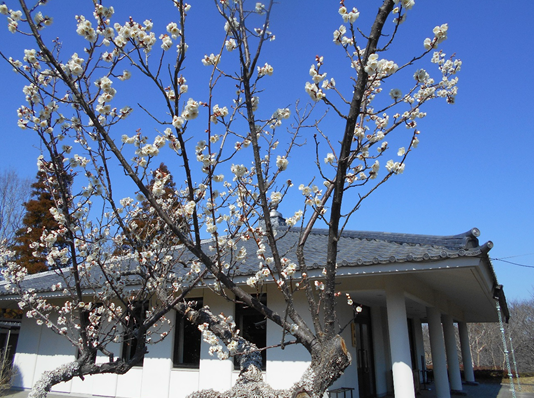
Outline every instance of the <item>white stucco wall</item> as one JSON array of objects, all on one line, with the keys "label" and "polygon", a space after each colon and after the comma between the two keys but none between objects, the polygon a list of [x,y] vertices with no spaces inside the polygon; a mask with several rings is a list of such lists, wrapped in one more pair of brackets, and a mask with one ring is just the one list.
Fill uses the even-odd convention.
[{"label": "white stucco wall", "polygon": [[[157,344],[148,346],[149,353],[146,355],[143,366],[134,367],[125,375],[115,375],[111,374],[87,376],[83,382],[79,377],[55,387],[55,391],[113,397],[150,398],[181,398],[196,390],[212,388],[221,392],[231,388],[238,375],[231,360],[221,361],[209,355],[207,344],[202,343],[200,369],[185,369],[173,368],[172,357],[174,338],[174,330],[167,327],[170,332],[168,338]],[[49,329],[37,326],[34,319],[25,318],[22,324],[15,362],[19,374],[15,380],[15,387],[30,388],[43,371],[52,369],[74,359],[76,351],[65,338],[52,333]],[[287,388],[300,378],[309,364],[309,353],[301,345],[289,345],[283,350],[279,348],[270,349],[267,354],[267,369],[264,373],[265,381],[277,389]],[[357,385],[356,349],[352,345],[350,324],[342,335],[354,360],[345,373],[332,387],[355,387],[354,398],[358,398]],[[209,305],[214,313],[234,314],[235,306],[233,302],[223,300],[208,290],[194,297],[203,296],[204,304]],[[267,286],[267,298],[269,307],[283,316],[286,304],[273,286]],[[278,345],[281,340],[281,328],[269,320],[267,324],[267,345]],[[312,324],[304,293],[297,293],[296,309],[312,327]],[[346,322],[352,317],[351,308],[347,305],[340,305],[338,315]],[[121,354],[121,343],[108,346],[117,358]],[[99,353],[96,362],[106,362],[108,358]],[[174,325],[175,313],[170,313],[169,318]],[[286,335],[286,341],[292,340],[292,335]]]},{"label": "white stucco wall", "polygon": [[[25,316],[22,321],[20,334],[14,361],[14,366],[16,374],[13,384],[14,387],[25,388],[30,388],[39,378],[44,371],[53,369],[74,359],[75,350],[68,340],[57,335],[49,329],[45,327],[38,326],[34,319],[30,319]],[[65,392],[70,392],[72,381],[55,385],[52,391]]]},{"label": "white stucco wall", "polygon": [[[267,351],[267,370],[264,375],[264,380],[276,389],[282,389],[287,388],[295,382],[299,380],[309,363],[310,358],[306,349],[299,345],[289,345],[283,350],[280,348],[274,348]],[[269,307],[283,317],[285,312],[286,305],[281,295],[274,286],[269,286],[267,290],[267,298]],[[282,335],[282,328],[272,322],[267,321],[267,346],[273,346],[281,343]],[[295,302],[297,312],[303,315],[305,321],[311,323],[306,303],[301,300]],[[285,341],[290,341],[294,339],[290,334],[286,334]],[[300,299],[298,292],[295,298]],[[303,291],[301,297],[304,298]]]},{"label": "white stucco wall", "polygon": [[14,359],[14,365],[15,377],[13,381],[13,386],[20,388],[29,388],[33,385],[35,370],[41,339],[41,332],[42,328],[35,324],[35,320],[24,317],[21,323],[21,327],[16,352]]}]

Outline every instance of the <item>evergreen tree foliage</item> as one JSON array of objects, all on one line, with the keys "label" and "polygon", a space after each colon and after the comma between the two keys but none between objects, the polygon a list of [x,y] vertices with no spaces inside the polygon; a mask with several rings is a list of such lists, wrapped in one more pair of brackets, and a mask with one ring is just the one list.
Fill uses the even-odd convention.
[{"label": "evergreen tree foliage", "polygon": [[[137,241],[141,247],[149,247],[156,240],[161,241],[165,240],[168,244],[175,245],[181,242],[171,233],[166,229],[164,224],[151,207],[149,201],[145,199],[141,204],[141,212],[135,217],[129,227],[136,232]],[[182,216],[174,214],[181,206],[182,200],[177,194],[176,189],[176,185],[170,172],[167,166],[162,162],[158,168],[152,172],[152,178],[147,186],[147,190],[153,191],[155,186],[159,182],[164,181],[160,188],[164,191],[158,198],[164,205],[171,218],[176,219],[176,223],[185,231],[189,230],[189,226]],[[124,244],[123,246],[115,250],[114,254],[118,255],[129,253],[132,249],[131,244]]]},{"label": "evergreen tree foliage", "polygon": [[[48,177],[45,172],[39,171],[36,176],[36,180],[31,186],[32,190],[31,197],[24,205],[26,212],[22,220],[23,225],[15,234],[15,244],[12,250],[16,251],[17,261],[28,269],[28,273],[32,274],[42,272],[49,269],[46,260],[46,248],[42,246],[32,246],[32,242],[40,242],[40,238],[44,230],[49,231],[59,230],[59,225],[50,212],[50,208],[57,206],[46,182]],[[57,245],[62,248],[66,245],[63,239],[58,238]],[[66,186],[70,186],[70,181]]]}]

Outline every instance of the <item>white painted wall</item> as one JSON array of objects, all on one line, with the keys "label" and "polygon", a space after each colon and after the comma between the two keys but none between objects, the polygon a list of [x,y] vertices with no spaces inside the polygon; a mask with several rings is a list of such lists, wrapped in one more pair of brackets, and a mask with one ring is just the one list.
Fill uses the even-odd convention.
[{"label": "white painted wall", "polygon": [[153,333],[152,340],[156,341],[161,338],[161,334],[166,333],[167,337],[162,341],[148,346],[148,354],[145,355],[142,375],[141,398],[165,397],[169,396],[169,391],[171,372],[173,365],[172,358],[174,338],[174,333],[175,329],[170,327],[175,321],[175,311],[170,311],[167,317],[171,322],[171,325],[164,322],[159,322],[160,326]]},{"label": "white painted wall", "polygon": [[19,388],[29,388],[33,385],[35,370],[41,339],[41,334],[42,328],[37,325],[34,319],[30,319],[24,316],[21,323],[21,327],[14,361],[15,378],[13,382],[13,386]]},{"label": "white painted wall", "polygon": [[[155,345],[150,345],[142,367],[135,367],[124,375],[103,375],[87,376],[83,382],[78,378],[55,387],[55,391],[113,397],[147,398],[151,397],[170,398],[181,398],[198,389],[212,389],[222,391],[230,389],[239,374],[234,369],[232,360],[221,361],[209,355],[207,344],[202,343],[200,369],[173,369],[172,358],[174,339],[174,329],[166,329],[171,331],[165,340]],[[31,388],[37,377],[45,370],[49,370],[74,359],[75,350],[66,339],[56,335],[47,329],[36,325],[35,320],[24,318],[14,363],[20,371],[14,385],[18,387]],[[277,389],[287,388],[300,378],[309,365],[310,355],[301,345],[291,345],[284,348],[274,348],[267,352],[267,370],[264,374],[264,380]],[[350,324],[342,334],[353,360],[346,372],[332,387],[351,387],[355,388],[353,397],[358,398],[356,350],[352,345],[351,330]],[[209,305],[214,313],[234,314],[234,303],[222,300],[210,291],[203,292],[204,305]],[[283,317],[285,310],[285,303],[274,286],[267,286],[267,298],[269,306]],[[267,345],[278,345],[281,340],[281,328],[272,322],[267,322]],[[312,327],[304,292],[297,294],[296,308]],[[352,310],[345,302],[345,298],[341,296],[338,316],[346,323],[352,316]],[[112,344],[109,348],[118,357],[121,353],[121,344]],[[109,359],[100,353],[97,358],[97,362],[105,362]],[[175,313],[170,313],[170,321],[174,324]],[[286,335],[286,340],[292,340],[292,335]]]},{"label": "white painted wall", "polygon": [[[14,360],[14,364],[16,375],[13,384],[14,387],[25,388],[30,388],[39,378],[44,371],[53,369],[74,359],[75,349],[65,338],[60,337],[44,326],[37,326],[35,319],[30,319],[25,316],[22,321],[17,350]],[[61,383],[55,386],[51,391],[64,392],[70,392],[71,388],[71,381],[65,383]]]},{"label": "white painted wall", "polygon": [[[264,380],[276,389],[284,389],[290,387],[294,382],[298,381],[309,364],[310,357],[306,349],[300,345],[288,345],[283,350],[280,348],[274,348],[267,351],[267,370],[264,376]],[[269,285],[267,291],[267,298],[269,307],[283,317],[285,313],[286,306],[282,296],[273,285]],[[270,346],[280,344],[282,339],[282,328],[273,322],[267,321],[267,345]],[[312,325],[308,307],[305,301],[304,292],[300,292],[295,295],[297,299],[295,303],[296,309],[310,326]],[[286,333],[285,341],[289,341],[293,340],[292,335]]]},{"label": "white painted wall", "polygon": [[[217,391],[225,391],[232,387],[232,383],[233,361],[229,359],[221,361],[215,357],[209,355],[209,345],[203,342],[201,349],[201,355],[199,377],[199,386],[196,388],[209,389],[213,389]],[[206,291],[204,295],[204,305],[208,305],[214,314],[224,313],[226,315],[233,315],[235,311],[233,302],[222,300],[217,295],[210,291]]]}]

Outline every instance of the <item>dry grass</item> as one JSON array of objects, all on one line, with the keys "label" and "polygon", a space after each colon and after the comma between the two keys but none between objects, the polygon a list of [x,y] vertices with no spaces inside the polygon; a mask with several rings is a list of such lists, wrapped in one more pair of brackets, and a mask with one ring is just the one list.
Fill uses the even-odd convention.
[{"label": "dry grass", "polygon": [[[529,393],[534,393],[534,377],[532,376],[530,377],[521,377],[517,380],[518,379],[514,379],[514,384],[516,392],[517,391]],[[501,384],[505,385],[509,385],[509,381],[507,379],[503,379]]]}]

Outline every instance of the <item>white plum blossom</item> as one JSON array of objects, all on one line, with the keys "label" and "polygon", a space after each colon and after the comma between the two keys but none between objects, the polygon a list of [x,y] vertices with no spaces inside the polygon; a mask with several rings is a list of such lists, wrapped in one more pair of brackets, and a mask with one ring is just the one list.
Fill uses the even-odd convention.
[{"label": "white plum blossom", "polygon": [[226,33],[231,33],[232,28],[237,30],[239,28],[239,24],[238,20],[234,17],[229,21],[226,22],[224,26],[224,29]]},{"label": "white plum blossom", "polygon": [[252,110],[255,111],[257,110],[259,103],[260,100],[258,96],[253,96],[251,102]]},{"label": "white plum blossom", "polygon": [[231,167],[231,172],[235,175],[234,180],[235,180],[238,178],[242,177],[248,172],[247,168],[243,165],[237,165],[233,164]]},{"label": "white plum blossom", "polygon": [[159,37],[160,40],[162,40],[161,48],[165,51],[167,51],[171,48],[172,48],[173,43],[171,38],[166,34],[161,34]]},{"label": "white plum blossom", "polygon": [[260,14],[260,15],[265,13],[265,7],[261,2],[257,2],[255,6],[255,12]]},{"label": "white plum blossom", "polygon": [[225,46],[226,50],[230,52],[237,48],[237,46],[236,41],[232,38],[230,39],[225,41]]},{"label": "white plum blossom", "polygon": [[392,172],[396,174],[402,174],[404,170],[406,164],[398,162],[394,162],[393,160],[389,160],[386,164],[386,170],[387,168],[388,172]]},{"label": "white plum blossom", "polygon": [[146,144],[141,150],[142,157],[143,156],[157,156],[159,152],[159,148],[155,145],[151,144]]},{"label": "white plum blossom", "polygon": [[319,74],[317,70],[315,65],[311,65],[309,72],[309,73],[313,80],[316,84],[320,82],[326,78],[327,74],[328,73]]},{"label": "white plum blossom", "polygon": [[[415,1],[413,0],[401,0],[402,7],[407,10],[411,10],[415,4]],[[393,2],[396,4],[400,1],[398,0],[397,0]]]},{"label": "white plum blossom", "polygon": [[118,79],[122,81],[123,81],[127,80],[131,78],[131,72],[127,71],[129,70],[124,70],[122,75],[118,76]]},{"label": "white plum blossom", "polygon": [[342,17],[344,22],[346,23],[348,22],[352,24],[357,20],[360,14],[358,10],[354,8],[349,12],[345,6],[341,6],[339,9],[339,13]]},{"label": "white plum blossom", "polygon": [[387,60],[383,59],[378,60],[378,56],[375,52],[369,56],[369,57],[366,65],[364,69],[366,73],[370,75],[374,75],[376,74],[380,76],[386,76],[391,75],[397,71],[398,65],[392,61]]},{"label": "white plum blossom", "polygon": [[328,153],[326,157],[324,159],[325,164],[330,164],[332,165],[335,161],[335,157],[333,153]]},{"label": "white plum blossom", "polygon": [[434,27],[433,31],[434,35],[434,39],[426,38],[424,41],[424,46],[426,50],[429,50],[433,48],[437,48],[438,44],[442,43],[443,41],[447,39],[448,24],[442,24],[442,25]]},{"label": "white plum blossom", "polygon": [[326,97],[326,96],[322,90],[315,84],[314,84],[307,82],[305,86],[305,90],[311,98],[313,100],[317,102],[318,101]]},{"label": "white plum blossom", "polygon": [[173,22],[172,22],[168,24],[166,28],[167,32],[171,35],[173,39],[177,39],[181,34],[181,30],[179,29],[177,24]]},{"label": "white plum blossom", "polygon": [[370,179],[374,179],[377,177],[380,166],[379,161],[377,160],[375,160],[374,164],[373,164],[369,173],[369,177]]},{"label": "white plum blossom", "polygon": [[273,67],[270,65],[266,63],[265,64],[263,67],[257,67],[258,73],[258,77],[262,77],[266,75],[271,76],[272,76],[273,72]]},{"label": "white plum blossom", "polygon": [[348,45],[353,44],[353,39],[351,38],[346,37],[345,34],[347,30],[345,26],[341,25],[338,30],[335,30],[333,34],[333,40],[336,45],[341,45],[345,46]]},{"label": "white plum blossom", "polygon": [[436,26],[433,30],[434,35],[436,40],[437,45],[447,39],[448,24],[443,24],[440,26]]},{"label": "white plum blossom", "polygon": [[82,65],[84,61],[84,59],[80,58],[77,53],[75,53],[70,57],[72,58],[68,61],[67,66],[68,69],[73,75],[78,76],[82,74],[84,69],[83,69]]},{"label": "white plum blossom", "polygon": [[414,78],[417,82],[422,83],[426,82],[430,77],[428,73],[423,69],[418,69],[414,74]]},{"label": "white plum blossom", "polygon": [[280,171],[282,171],[286,170],[289,162],[288,162],[287,158],[279,155],[277,156],[276,165]]},{"label": "white plum blossom", "polygon": [[290,217],[286,219],[286,224],[290,227],[294,226],[295,225],[301,220],[303,215],[303,211],[301,210],[297,210],[299,211],[295,212],[294,216]]},{"label": "white plum blossom", "polygon": [[400,89],[396,88],[395,89],[391,89],[389,93],[390,97],[396,101],[400,100],[402,97],[402,93]]},{"label": "white plum blossom", "polygon": [[203,65],[205,66],[209,66],[211,65],[216,66],[220,61],[220,55],[214,55],[213,53],[208,56],[206,54],[202,60]]},{"label": "white plum blossom", "polygon": [[181,115],[185,120],[191,120],[195,119],[198,115],[199,113],[198,109],[200,105],[200,102],[198,102],[190,98],[187,103],[186,106]]},{"label": "white plum blossom", "polygon": [[273,113],[272,118],[275,122],[271,123],[270,127],[273,128],[279,127],[282,123],[283,118],[284,119],[288,119],[290,117],[291,113],[289,109],[287,108],[282,108],[284,109],[279,108]]},{"label": "white plum blossom", "polygon": [[218,104],[217,104],[213,106],[212,115],[211,113],[210,119],[212,123],[217,124],[218,122],[218,118],[223,118],[228,115],[228,109],[229,108],[225,107],[220,108]]},{"label": "white plum blossom", "polygon": [[279,192],[272,192],[270,197],[272,205],[276,205],[280,202],[282,198],[282,194]]},{"label": "white plum blossom", "polygon": [[78,23],[76,32],[90,42],[95,42],[97,38],[97,34],[93,27],[90,21],[86,20],[84,16],[76,16]]}]

